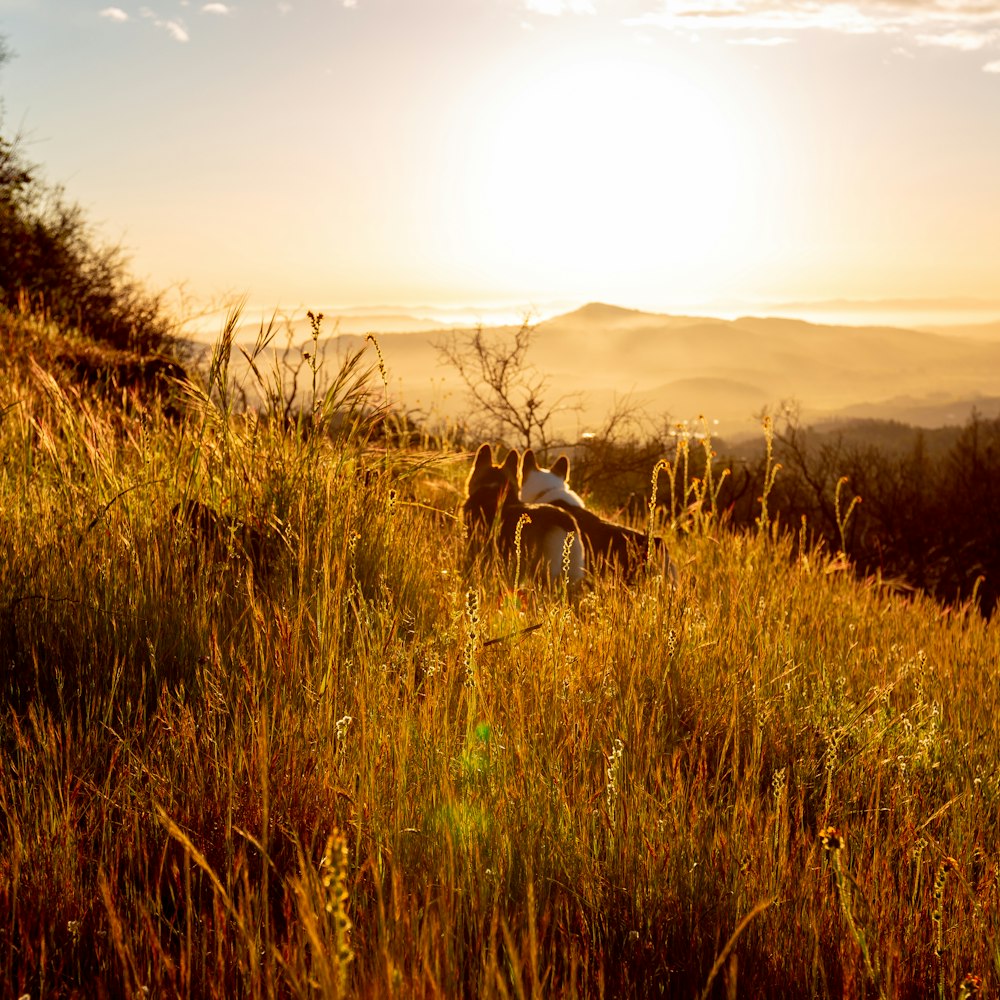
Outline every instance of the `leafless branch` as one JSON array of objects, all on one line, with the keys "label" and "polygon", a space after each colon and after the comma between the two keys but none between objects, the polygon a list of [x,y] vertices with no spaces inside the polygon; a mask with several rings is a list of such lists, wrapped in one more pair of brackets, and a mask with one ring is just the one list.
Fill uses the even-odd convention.
[{"label": "leafless branch", "polygon": [[546,402],[549,385],[548,378],[529,365],[527,358],[535,328],[524,321],[515,331],[484,331],[481,326],[469,333],[455,335],[436,349],[442,359],[458,373],[479,410],[498,437],[512,436],[520,446],[547,449],[551,443],[551,421],[557,412],[579,405],[570,394]]}]

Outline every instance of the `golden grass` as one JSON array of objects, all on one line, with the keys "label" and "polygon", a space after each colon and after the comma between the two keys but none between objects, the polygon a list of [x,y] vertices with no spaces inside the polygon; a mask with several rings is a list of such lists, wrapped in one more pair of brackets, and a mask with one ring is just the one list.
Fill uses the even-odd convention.
[{"label": "golden grass", "polygon": [[[439,499],[465,476],[464,464],[426,463],[385,445],[367,447],[366,373],[357,361],[314,403],[309,431],[233,413],[221,358],[210,385],[189,388],[189,415],[178,425],[152,412],[125,423],[103,403],[65,391],[40,369],[0,383],[0,651],[4,689],[0,755],[0,995],[244,997],[367,996],[954,996],[998,989],[998,628],[965,609],[947,612],[920,596],[904,600],[840,571],[841,562],[776,537],[770,512],[756,534],[729,534],[708,517],[691,518],[688,489],[677,518],[690,528],[672,546],[682,579],[676,591],[651,578],[628,592],[605,580],[574,604],[535,594],[505,594],[493,580],[463,577],[461,525],[407,500],[429,468]],[[234,548],[209,556],[169,518],[175,503],[195,497],[265,532],[273,544],[262,564]]]}]

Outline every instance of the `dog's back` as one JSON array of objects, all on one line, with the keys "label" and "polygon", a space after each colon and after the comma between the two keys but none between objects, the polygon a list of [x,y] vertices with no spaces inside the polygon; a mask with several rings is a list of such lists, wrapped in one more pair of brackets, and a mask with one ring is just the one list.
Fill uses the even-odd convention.
[{"label": "dog's back", "polygon": [[588,570],[594,573],[615,573],[631,584],[647,565],[658,575],[676,582],[677,572],[670,559],[666,543],[656,535],[651,540],[645,532],[607,520],[584,507],[582,499],[568,487],[569,459],[561,455],[548,471],[539,467],[533,452],[529,448],[522,457],[520,494],[522,501],[541,500],[564,509],[572,515],[583,536]]},{"label": "dog's back", "polygon": [[582,507],[577,507],[561,500],[553,502],[555,506],[563,507],[571,513],[582,533],[588,566],[593,573],[611,572],[621,574],[627,582],[632,582],[648,561],[649,538],[644,532],[605,520],[595,513]]}]

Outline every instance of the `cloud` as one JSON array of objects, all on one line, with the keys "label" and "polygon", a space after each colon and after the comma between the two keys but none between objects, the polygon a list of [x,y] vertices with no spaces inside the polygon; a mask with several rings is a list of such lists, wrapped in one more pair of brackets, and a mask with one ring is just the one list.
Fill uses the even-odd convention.
[{"label": "cloud", "polygon": [[982,67],[984,72],[995,74],[1000,74],[1000,59],[986,64]]},{"label": "cloud", "polygon": [[357,0],[342,0],[343,7],[348,8],[353,8],[357,7]]},{"label": "cloud", "polygon": [[[151,23],[154,27],[164,31],[174,40],[180,43],[186,43],[191,39],[187,28],[183,21],[179,19],[161,18],[154,10],[147,6],[141,6],[138,11],[138,16]],[[100,16],[119,23],[130,20],[130,15],[120,8],[112,6],[98,11]],[[233,8],[229,5],[219,2],[203,4],[202,10],[212,13],[229,13]],[[189,5],[182,0],[180,6],[184,7]]]},{"label": "cloud", "polygon": [[995,31],[974,32],[968,31],[954,31],[936,35],[917,35],[918,44],[926,46],[930,45],[953,48],[962,51],[978,51],[991,45],[1000,34]]},{"label": "cloud", "polygon": [[180,43],[186,43],[191,39],[186,28],[183,23],[175,20],[156,20],[154,23],[156,27],[163,29],[176,41]]},{"label": "cloud", "polygon": [[204,3],[201,8],[201,12],[225,16],[229,14],[233,11],[232,6],[218,2]]},{"label": "cloud", "polygon": [[565,13],[574,14],[596,14],[596,10],[591,0],[523,0],[523,6],[528,11],[549,16],[559,16]]},{"label": "cloud", "polygon": [[990,0],[855,0],[851,2],[817,2],[813,0],[798,0],[780,5],[768,0],[657,0],[645,5],[646,10],[626,20],[627,24],[665,29],[685,33],[714,31],[751,32],[757,37],[771,32],[782,35],[815,30],[857,35],[916,36],[917,44],[946,46],[964,51],[973,51],[990,46],[1000,39],[1000,8]]},{"label": "cloud", "polygon": [[792,43],[792,39],[787,37],[779,36],[773,36],[771,37],[744,37],[729,39],[729,44],[736,45],[763,47],[775,47]]}]

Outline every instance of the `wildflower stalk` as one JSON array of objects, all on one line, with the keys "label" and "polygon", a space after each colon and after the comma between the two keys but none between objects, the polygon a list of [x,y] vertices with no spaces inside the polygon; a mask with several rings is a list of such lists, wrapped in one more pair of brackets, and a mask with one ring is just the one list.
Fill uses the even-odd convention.
[{"label": "wildflower stalk", "polygon": [[464,660],[465,676],[465,688],[468,694],[467,736],[470,740],[476,717],[476,656],[482,643],[479,625],[479,591],[471,590],[465,596],[466,635]]},{"label": "wildflower stalk", "polygon": [[521,573],[522,551],[521,542],[523,527],[527,524],[531,523],[531,519],[529,515],[525,513],[520,515],[515,528],[514,543],[516,556],[515,563],[515,586],[519,585],[521,577]]},{"label": "wildflower stalk", "polygon": [[761,505],[761,513],[757,523],[761,534],[767,533],[771,527],[770,516],[768,512],[768,498],[778,473],[782,468],[781,464],[773,461],[773,450],[774,430],[772,417],[768,413],[763,417],[762,424],[765,437],[766,451],[766,456],[763,489],[759,501]]},{"label": "wildflower stalk", "polygon": [[467,638],[464,654],[464,662],[465,682],[467,687],[474,688],[475,684],[475,675],[476,657],[480,643],[479,614],[479,595],[477,591],[471,589],[467,592],[466,600]]},{"label": "wildflower stalk", "polygon": [[848,521],[856,506],[862,502],[862,498],[857,495],[852,499],[844,513],[841,512],[841,490],[849,481],[848,476],[841,476],[838,480],[835,490],[834,502],[835,506],[835,514],[841,545],[841,553],[846,556],[846,532]]},{"label": "wildflower stalk", "polygon": [[[657,497],[658,491],[658,479],[661,471],[670,469],[670,463],[663,459],[659,459],[653,469],[651,475],[651,489],[648,510],[647,543],[647,552],[652,552],[655,530]],[[671,477],[671,508],[674,504],[673,491],[673,477]],[[647,563],[647,569],[651,569],[653,560],[649,559]],[[670,515],[673,517],[673,508]]]},{"label": "wildflower stalk", "polygon": [[[353,925],[347,913],[348,848],[346,838],[341,832],[336,831],[328,837],[324,853],[316,870],[308,860],[300,845],[298,852],[301,875],[291,880],[296,896],[298,924],[303,938],[307,957],[305,967],[297,969],[285,968],[297,979],[301,975],[300,996],[306,983],[312,986],[319,995],[336,999],[347,995],[348,968],[355,956],[349,939]],[[286,965],[281,956],[276,954],[279,962]]]},{"label": "wildflower stalk", "polygon": [[938,967],[938,993],[940,997],[944,997],[945,981],[944,955],[945,953],[943,908],[944,892],[948,873],[952,870],[957,868],[957,863],[954,858],[947,856],[939,863],[934,880],[934,909],[932,913],[932,920],[935,926],[935,957]]},{"label": "wildflower stalk", "polygon": [[921,865],[922,855],[927,845],[926,839],[920,838],[916,843],[912,851],[912,858],[914,869],[914,878],[911,896],[911,906],[916,907],[918,893],[921,880]]},{"label": "wildflower stalk", "polygon": [[824,849],[830,854],[841,910],[850,932],[862,955],[865,968],[880,997],[885,997],[878,973],[874,966],[864,930],[856,921],[852,904],[852,888],[861,891],[853,877],[842,867],[840,855],[843,845],[843,837],[834,826],[826,826],[818,836]]},{"label": "wildflower stalk", "polygon": [[347,968],[354,956],[349,939],[352,923],[345,910],[348,899],[347,880],[348,850],[346,837],[338,832],[328,838],[325,853],[321,863],[322,883],[327,895],[325,908],[333,923],[335,954],[335,974],[336,996],[344,996],[346,991]]},{"label": "wildflower stalk", "polygon": [[563,543],[561,566],[561,577],[564,594],[568,594],[570,585],[570,574],[573,548],[576,540],[576,532],[571,532],[567,533]]},{"label": "wildflower stalk", "polygon": [[[386,364],[378,340],[372,332],[366,335],[366,342],[371,342],[375,350],[378,360],[378,368],[383,387],[383,405],[387,411],[389,402],[389,390]],[[389,433],[387,419],[383,422],[384,440],[384,463],[385,471],[388,472],[390,462],[389,445]],[[388,411],[384,416],[388,419]]]},{"label": "wildflower stalk", "polygon": [[310,325],[310,337],[312,344],[312,352],[305,352],[303,356],[311,372],[311,393],[310,416],[312,425],[311,430],[315,430],[316,417],[320,406],[320,395],[318,391],[318,376],[321,365],[319,358],[319,340],[322,321],[324,317],[322,312],[314,314],[311,310],[306,312]]},{"label": "wildflower stalk", "polygon": [[624,753],[624,743],[620,738],[616,738],[614,748],[608,756],[608,766],[606,770],[606,788],[605,795],[608,814],[611,825],[614,827],[616,822],[616,805],[619,792],[619,778],[622,767],[622,760]]}]

